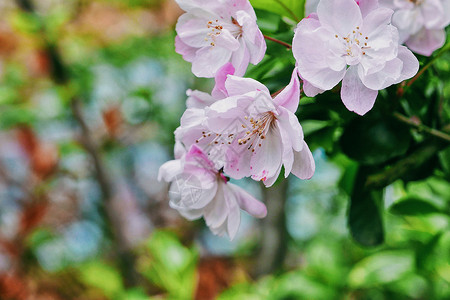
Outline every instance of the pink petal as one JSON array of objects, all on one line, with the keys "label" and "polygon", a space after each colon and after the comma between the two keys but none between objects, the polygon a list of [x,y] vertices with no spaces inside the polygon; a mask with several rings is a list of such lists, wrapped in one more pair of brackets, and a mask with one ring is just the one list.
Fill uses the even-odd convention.
[{"label": "pink petal", "polygon": [[428,30],[424,28],[416,34],[409,37],[406,41],[406,45],[414,52],[422,55],[429,56],[436,50],[440,48],[444,45],[446,38],[445,31],[444,29]]},{"label": "pink petal", "polygon": [[228,190],[224,183],[219,183],[218,186],[217,192],[215,196],[211,202],[205,207],[204,212],[204,218],[207,226],[215,228],[220,227],[226,220],[229,213],[227,203],[225,199],[225,190]]},{"label": "pink petal", "polygon": [[403,46],[399,46],[398,55],[398,59],[399,59],[403,62],[403,66],[400,77],[398,79],[396,83],[399,83],[404,80],[411,78],[415,75],[416,75],[419,69],[419,62],[418,60],[413,54],[410,50]]},{"label": "pink petal", "polygon": [[216,37],[215,44],[217,47],[221,47],[229,50],[234,52],[238,50],[241,46],[239,42],[227,29],[223,29],[221,33]]},{"label": "pink petal", "polygon": [[362,21],[362,17],[361,12],[358,6],[354,0],[321,0],[318,6],[317,11],[320,23],[325,27],[332,32],[338,33],[341,36],[346,36],[353,31],[356,27],[361,25]]},{"label": "pink petal", "polygon": [[181,174],[183,170],[182,168],[182,164],[181,160],[178,159],[176,160],[169,161],[165,163],[160,167],[158,175],[158,181],[164,180],[166,182],[171,182],[177,175]]},{"label": "pink petal", "polygon": [[[281,128],[288,134],[291,147],[296,151],[300,151],[302,146],[302,142],[304,138],[303,131],[298,119],[294,113],[282,107],[277,108],[279,112],[279,116],[277,116],[277,120],[280,128]],[[287,140],[286,139],[282,139],[283,143]]]},{"label": "pink petal", "polygon": [[278,105],[282,106],[286,108],[292,112],[295,113],[298,107],[300,98],[300,84],[299,79],[297,74],[298,72],[297,68],[295,68],[292,74],[290,83],[285,89],[275,97],[273,101]]},{"label": "pink petal", "polygon": [[248,93],[248,92],[261,91],[265,92],[270,95],[270,93],[266,86],[253,79],[249,78],[244,78],[231,75],[228,75],[228,78],[225,83],[226,89],[230,96],[242,95]]},{"label": "pink petal", "polygon": [[263,145],[257,149],[252,157],[251,162],[252,174],[252,179],[258,181],[262,180],[263,181],[274,176],[276,176],[282,163],[282,156],[283,152],[280,132],[278,128],[273,128],[268,131],[265,140],[261,144]]},{"label": "pink petal", "polygon": [[196,108],[201,109],[210,105],[216,101],[212,96],[206,93],[200,91],[194,90],[195,91],[189,90],[187,91],[188,99],[186,100],[186,104],[187,108]]},{"label": "pink petal", "polygon": [[[328,56],[331,54],[328,47],[328,43],[324,42],[324,39],[329,39],[325,36],[332,34],[322,28],[319,28],[313,31],[310,30],[314,24],[308,24],[316,22],[314,19],[303,19],[299,24],[295,33],[293,41],[293,54],[296,60],[300,77],[312,84],[313,86],[322,90],[329,90],[339,83],[342,79],[345,73],[345,68],[339,71],[335,71],[330,68],[327,63]],[[343,59],[336,56],[334,57],[337,59]],[[310,46],[314,44],[314,48]]]},{"label": "pink petal", "polygon": [[247,69],[250,62],[250,54],[248,50],[245,42],[244,39],[240,39],[240,45],[239,49],[232,54],[232,60],[231,58],[232,63],[235,68],[235,72],[234,75],[239,76],[243,76],[246,72]]},{"label": "pink petal", "polygon": [[264,218],[267,214],[267,209],[265,205],[261,202],[245,191],[245,190],[238,186],[230,183],[227,183],[228,187],[233,190],[237,200],[237,202],[240,208],[248,213],[254,217],[259,218]]},{"label": "pink petal", "polygon": [[213,46],[200,49],[196,52],[196,57],[192,63],[192,72],[198,77],[208,77],[206,78],[214,77],[217,71],[230,60],[233,51],[220,47],[216,46],[212,47]]},{"label": "pink petal", "polygon": [[185,44],[191,47],[199,48],[207,46],[210,44],[210,41],[204,41],[209,31],[206,25],[208,21],[208,15],[206,12],[204,18],[200,18],[192,13],[186,13],[179,17],[176,27],[176,31],[181,41]]},{"label": "pink petal", "polygon": [[324,92],[325,91],[314,86],[310,83],[307,81],[303,79],[303,90],[306,96],[311,97],[313,97]]},{"label": "pink petal", "polygon": [[189,62],[191,62],[194,60],[196,52],[199,49],[197,48],[191,47],[186,44],[181,40],[179,36],[176,36],[175,39],[175,51],[179,54],[183,56],[183,59]]},{"label": "pink petal", "polygon": [[372,90],[366,87],[362,82],[358,75],[357,66],[351,66],[347,71],[342,83],[341,93],[341,97],[344,104],[348,110],[353,111],[360,115],[364,115],[366,113],[371,110],[375,102],[378,92],[377,90]]},{"label": "pink petal", "polygon": [[228,208],[227,229],[228,236],[230,237],[230,240],[233,240],[235,236],[236,235],[240,225],[240,210],[236,200],[235,194],[228,192],[226,193],[225,194],[225,198],[227,202]]},{"label": "pink petal", "polygon": [[227,149],[226,158],[226,162],[224,168],[225,173],[235,179],[240,179],[251,175],[252,170],[250,168],[250,163],[253,153],[244,146],[238,145],[238,142],[235,140],[231,146]]},{"label": "pink petal", "polygon": [[359,5],[361,12],[363,18],[367,15],[372,11],[378,8],[378,0],[359,0]]},{"label": "pink petal", "polygon": [[232,75],[235,73],[235,69],[231,63],[227,63],[221,68],[217,71],[215,78],[215,84],[214,88],[212,92],[212,96],[217,99],[222,99],[228,97],[228,94],[225,87],[225,83],[227,79],[227,75]]},{"label": "pink petal", "polygon": [[398,58],[396,58],[386,62],[384,68],[377,72],[371,74],[365,75],[360,67],[359,71],[358,69],[359,76],[364,85],[368,88],[374,90],[380,90],[385,88],[393,84],[398,83],[398,79],[400,78],[403,67],[403,62]]},{"label": "pink petal", "polygon": [[311,152],[308,146],[304,140],[303,142],[304,144],[302,150],[298,152],[294,152],[294,164],[291,173],[301,179],[310,179],[314,175],[315,169],[315,163]]}]

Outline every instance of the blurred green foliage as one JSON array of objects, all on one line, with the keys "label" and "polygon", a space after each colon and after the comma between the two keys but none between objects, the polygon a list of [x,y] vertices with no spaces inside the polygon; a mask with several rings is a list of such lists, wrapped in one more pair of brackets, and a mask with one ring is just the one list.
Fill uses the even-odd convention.
[{"label": "blurred green foliage", "polygon": [[[336,183],[324,175],[319,183],[290,181],[295,185],[290,197],[311,198],[308,216],[315,218],[320,225],[308,238],[298,238],[291,233],[286,242],[288,251],[285,263],[275,273],[253,280],[247,275],[235,280],[228,289],[221,291],[221,299],[450,299],[450,149],[448,144],[431,136],[424,130],[413,128],[393,117],[392,113],[397,112],[429,128],[450,132],[450,47],[448,41],[445,47],[430,57],[419,57],[421,67],[430,66],[411,86],[393,86],[380,93],[373,110],[363,118],[347,111],[340,99],[338,88],[313,98],[302,97],[297,113],[310,148],[323,156],[320,160],[338,171]],[[48,61],[40,61],[38,72],[19,55],[4,60],[0,85],[0,130],[6,131],[27,125],[46,138],[47,126],[77,128],[70,106],[73,96],[80,97],[90,115],[92,128],[100,127],[97,113],[112,103],[120,108],[125,125],[133,128],[121,138],[98,138],[102,154],[111,161],[124,163],[110,169],[126,171],[125,179],[134,180],[135,170],[128,170],[139,145],[150,141],[162,146],[165,153],[158,148],[146,156],[172,157],[173,132],[184,109],[184,91],[188,88],[209,91],[212,82],[190,76],[190,65],[174,52],[174,23],[156,33],[129,33],[115,39],[103,34],[106,28],[75,29],[76,8],[63,5],[38,15],[15,10],[5,18],[23,42],[23,47],[39,57],[46,41],[59,49],[70,77],[69,83],[58,85],[50,79]],[[101,250],[80,261],[64,252],[59,266],[50,269],[40,257],[46,248],[65,243],[61,232],[53,228],[38,227],[26,237],[24,261],[40,270],[57,277],[73,272],[74,282],[89,289],[82,296],[94,299],[192,299],[196,292],[200,274],[198,268],[205,241],[199,238],[203,224],[199,221],[193,229],[179,224],[178,234],[156,228],[150,238],[136,247],[137,269],[143,280],[142,287],[130,288],[125,285],[116,261],[106,254],[113,249],[105,232],[100,243]],[[304,1],[252,0],[263,33],[289,43],[292,39],[295,19],[304,17]],[[247,76],[263,82],[274,92],[284,87],[290,78],[295,62],[290,51],[278,44],[268,41],[267,55],[259,65],[250,67]],[[133,11],[157,9],[163,1],[127,0],[96,1],[123,12],[122,18],[134,19]],[[237,250],[226,253],[244,269],[246,274],[251,273],[255,250],[259,247],[258,238],[242,240]],[[76,216],[105,227],[98,192],[95,188],[86,196],[80,196],[80,202],[90,200],[93,204]],[[84,149],[76,140],[65,137],[55,142],[62,160],[73,155],[83,155]],[[142,82],[130,75],[132,70],[146,64],[152,82]],[[38,194],[57,186],[57,179],[51,178],[33,189]],[[99,95],[99,75],[106,75],[107,86],[114,91],[105,96]],[[332,229],[331,217],[347,224],[347,230]],[[289,209],[300,204],[292,200],[286,210],[287,218],[301,218]],[[141,126],[145,129],[139,140],[127,141]],[[368,185],[381,181],[386,180],[386,185]],[[50,257],[50,262],[58,263],[57,257]],[[40,104],[38,95],[47,95]],[[62,164],[61,171],[72,171]],[[31,276],[37,276],[31,265]],[[330,192],[328,198],[319,193]],[[137,73],[138,79],[147,74]]]}]

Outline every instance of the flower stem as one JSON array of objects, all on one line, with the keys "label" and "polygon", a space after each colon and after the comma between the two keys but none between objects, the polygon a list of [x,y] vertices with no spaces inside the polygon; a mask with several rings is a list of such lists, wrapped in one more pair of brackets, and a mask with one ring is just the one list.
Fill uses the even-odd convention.
[{"label": "flower stem", "polygon": [[441,56],[447,51],[450,50],[450,43],[449,43],[443,48],[442,48],[440,52],[429,62],[408,82],[406,84],[406,88],[409,88],[425,71],[436,62],[437,59]]},{"label": "flower stem", "polygon": [[428,134],[433,136],[450,143],[450,135],[445,132],[425,126],[419,121],[415,121],[397,112],[393,112],[393,117],[399,121],[419,130],[428,133]]},{"label": "flower stem", "polygon": [[292,45],[288,43],[282,41],[268,36],[266,35],[264,35],[264,38],[268,40],[272,41],[281,45],[282,45],[288,49],[292,49]]}]

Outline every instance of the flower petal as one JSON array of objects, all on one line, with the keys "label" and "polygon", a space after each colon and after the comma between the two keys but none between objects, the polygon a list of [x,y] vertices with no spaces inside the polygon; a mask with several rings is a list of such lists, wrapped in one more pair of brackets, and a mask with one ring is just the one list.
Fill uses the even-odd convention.
[{"label": "flower petal", "polygon": [[249,78],[244,78],[232,75],[228,75],[228,78],[225,83],[225,86],[228,92],[229,96],[242,95],[248,93],[248,92],[261,91],[265,92],[270,95],[270,93],[266,86],[259,82],[253,79]]},{"label": "flower petal", "polygon": [[298,152],[294,152],[294,164],[291,173],[301,179],[310,179],[314,175],[315,169],[315,164],[314,159],[310,150],[308,146],[304,140],[303,142],[303,146],[302,150]]},{"label": "flower petal", "polygon": [[198,77],[208,77],[206,78],[214,77],[217,71],[231,59],[232,51],[228,50],[228,49],[216,46],[212,46],[199,49],[196,53],[196,57],[192,63],[192,72]]},{"label": "flower petal", "polygon": [[317,12],[319,19],[320,23],[329,30],[333,32],[337,33],[341,36],[346,36],[353,30],[362,23],[362,17],[361,12],[358,6],[354,0],[321,0],[318,5]]},{"label": "flower petal", "polygon": [[358,73],[361,80],[366,87],[373,90],[380,90],[398,82],[399,77],[400,78],[403,67],[403,62],[398,58],[396,58],[386,62],[384,68],[377,72],[370,74],[365,75],[361,67],[358,69]]},{"label": "flower petal", "polygon": [[222,99],[228,97],[228,94],[225,87],[225,83],[227,79],[227,75],[232,75],[235,73],[235,69],[231,63],[227,63],[221,68],[217,71],[215,78],[215,85],[211,95],[215,98],[218,99]]},{"label": "flower petal", "polygon": [[182,41],[178,35],[175,38],[175,52],[183,56],[183,59],[189,62],[191,62],[195,59],[196,51],[199,49],[189,46]]},{"label": "flower petal", "polygon": [[395,83],[399,83],[416,75],[419,69],[419,63],[418,59],[414,56],[412,52],[404,46],[399,46],[398,57],[403,63],[403,67],[400,76]]},{"label": "flower petal", "polygon": [[[329,61],[328,57],[333,54],[328,47],[328,43],[323,40],[330,40],[326,36],[332,34],[321,27],[311,32],[311,28],[315,24],[309,24],[317,21],[313,19],[303,19],[299,24],[294,35],[292,51],[297,63],[298,70],[301,78],[306,80],[315,87],[324,90],[329,90],[339,83],[345,74],[345,70],[344,66],[341,71],[335,71],[328,66],[327,61]],[[333,56],[338,60],[342,58],[335,55]],[[314,44],[314,48],[310,46]]]},{"label": "flower petal", "polygon": [[250,60],[250,54],[247,48],[245,41],[241,38],[239,42],[240,46],[237,51],[233,52],[231,61],[235,69],[234,75],[238,76],[242,76],[245,74],[249,64]]},{"label": "flower petal", "polygon": [[[302,142],[304,138],[303,131],[298,119],[294,113],[282,107],[277,108],[279,112],[279,116],[277,116],[278,126],[287,132],[289,136],[290,143],[295,151],[300,151],[302,147]],[[283,143],[286,141],[283,139]]]},{"label": "flower petal", "polygon": [[372,90],[366,87],[362,82],[358,75],[357,66],[351,66],[347,71],[342,83],[341,93],[341,97],[344,104],[348,110],[353,111],[360,115],[364,115],[366,113],[371,110],[375,102],[378,92],[377,90]]},{"label": "flower petal", "polygon": [[251,159],[252,179],[258,181],[262,180],[263,181],[276,175],[279,169],[282,162],[282,156],[283,152],[280,132],[278,128],[272,128],[267,132],[265,140],[261,143],[262,145],[254,154]]},{"label": "flower petal", "polygon": [[422,55],[429,56],[436,50],[440,48],[444,45],[446,38],[445,31],[444,29],[428,30],[424,28],[418,32],[414,35],[410,36],[406,41],[406,45],[414,52]]},{"label": "flower petal", "polygon": [[196,90],[192,91],[193,90],[188,90],[187,93],[188,99],[186,100],[186,104],[187,108],[196,108],[201,109],[210,105],[216,101],[212,96],[207,93]]},{"label": "flower petal", "polygon": [[182,164],[181,160],[177,159],[178,160],[172,160],[165,163],[160,167],[158,174],[158,181],[164,180],[166,182],[171,182],[177,175],[181,174],[183,170],[182,168]]},{"label": "flower petal", "polygon": [[292,74],[290,84],[284,88],[273,100],[277,105],[284,107],[294,113],[295,113],[298,107],[300,98],[300,84],[298,76],[298,71],[296,67]]},{"label": "flower petal", "polygon": [[265,205],[260,201],[255,198],[240,187],[234,184],[228,183],[227,186],[232,189],[236,197],[239,207],[254,217],[259,218],[264,218],[267,214],[267,209]]}]

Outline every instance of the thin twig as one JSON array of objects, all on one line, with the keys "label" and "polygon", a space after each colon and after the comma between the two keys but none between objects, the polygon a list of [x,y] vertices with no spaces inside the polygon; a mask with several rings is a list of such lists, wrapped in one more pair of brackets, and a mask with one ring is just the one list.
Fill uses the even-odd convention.
[{"label": "thin twig", "polygon": [[393,117],[397,119],[397,120],[410,126],[426,133],[433,136],[450,143],[450,135],[442,131],[435,129],[431,128],[413,120],[397,112],[393,112]]},{"label": "thin twig", "polygon": [[449,43],[443,48],[442,48],[440,52],[428,63],[410,80],[406,83],[406,88],[409,88],[424,72],[436,62],[439,57],[443,55],[446,51],[450,50],[450,43]]},{"label": "thin twig", "polygon": [[266,35],[264,35],[265,40],[266,39],[282,45],[288,49],[292,49],[292,45],[288,43],[282,41],[268,36]]},{"label": "thin twig", "polygon": [[279,0],[275,0],[275,2],[276,2],[286,10],[293,18],[297,23],[301,21],[300,20],[292,10],[288,7],[281,1]]},{"label": "thin twig", "polygon": [[412,171],[419,168],[440,151],[446,147],[441,143],[426,142],[422,144],[422,146],[413,152],[405,158],[398,161],[390,167],[382,172],[370,175],[367,179],[365,185],[366,189],[380,189],[385,187],[391,184],[397,180],[401,178]]}]

